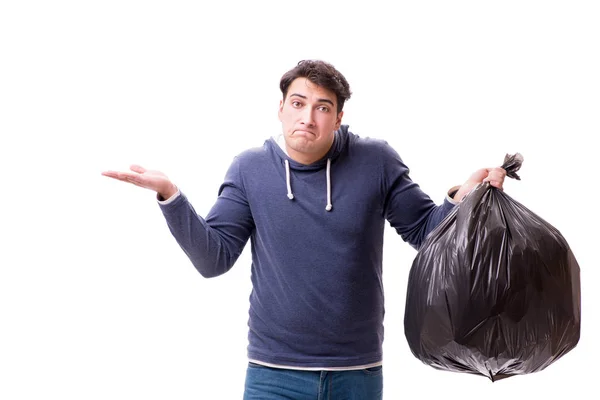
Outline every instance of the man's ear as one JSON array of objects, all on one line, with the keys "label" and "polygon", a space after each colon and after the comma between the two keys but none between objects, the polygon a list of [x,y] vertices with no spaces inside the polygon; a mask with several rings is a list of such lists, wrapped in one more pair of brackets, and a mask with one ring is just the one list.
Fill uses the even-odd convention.
[{"label": "man's ear", "polygon": [[344,114],[342,110],[339,114],[338,112],[336,123],[335,126],[335,130],[338,130],[340,128],[342,121],[343,114]]},{"label": "man's ear", "polygon": [[280,100],[280,102],[278,112],[278,117],[281,122],[281,115],[283,111],[283,107],[284,103],[283,100]]}]

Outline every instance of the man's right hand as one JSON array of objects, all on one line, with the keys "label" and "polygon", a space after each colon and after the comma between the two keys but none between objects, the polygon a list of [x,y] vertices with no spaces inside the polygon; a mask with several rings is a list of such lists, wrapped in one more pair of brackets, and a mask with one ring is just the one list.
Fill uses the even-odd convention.
[{"label": "man's right hand", "polygon": [[171,182],[165,174],[159,171],[152,170],[148,170],[138,165],[131,165],[131,172],[106,171],[101,173],[102,175],[122,181],[131,183],[137,186],[156,191],[163,200],[167,200],[178,191],[177,187]]}]

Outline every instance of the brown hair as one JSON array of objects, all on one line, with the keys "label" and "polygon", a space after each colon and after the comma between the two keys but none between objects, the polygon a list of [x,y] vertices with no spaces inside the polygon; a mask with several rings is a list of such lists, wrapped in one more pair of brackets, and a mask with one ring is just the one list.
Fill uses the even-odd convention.
[{"label": "brown hair", "polygon": [[345,101],[351,97],[351,93],[349,85],[344,76],[330,64],[319,60],[302,60],[292,69],[283,75],[280,82],[280,88],[282,92],[284,101],[286,97],[289,87],[294,80],[298,78],[306,78],[313,83],[319,86],[329,90],[336,94],[337,102],[337,113],[342,111]]}]

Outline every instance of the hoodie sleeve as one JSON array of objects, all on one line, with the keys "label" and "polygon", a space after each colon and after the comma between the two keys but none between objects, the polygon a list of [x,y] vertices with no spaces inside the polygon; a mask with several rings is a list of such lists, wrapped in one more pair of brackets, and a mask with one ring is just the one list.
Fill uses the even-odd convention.
[{"label": "hoodie sleeve", "polygon": [[235,158],[227,173],[224,182],[220,187],[217,200],[205,219],[198,215],[184,194],[182,193],[172,202],[168,204],[159,204],[171,232],[196,269],[206,278],[215,277],[225,273],[231,268],[242,252],[254,228],[254,223],[246,196],[244,191],[238,158]]},{"label": "hoodie sleeve", "polygon": [[409,176],[409,170],[395,150],[386,143],[383,148],[383,166],[384,216],[405,242],[407,242],[417,250],[430,232],[446,217],[455,205],[445,199],[442,205],[436,205]]}]

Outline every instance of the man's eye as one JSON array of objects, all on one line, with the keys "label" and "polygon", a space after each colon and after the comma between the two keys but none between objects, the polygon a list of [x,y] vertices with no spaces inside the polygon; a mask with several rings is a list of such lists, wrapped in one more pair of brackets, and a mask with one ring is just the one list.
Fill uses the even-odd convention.
[{"label": "man's eye", "polygon": [[319,109],[320,110],[324,112],[328,112],[329,110],[329,108],[325,106],[320,106]]},{"label": "man's eye", "polygon": [[298,107],[302,104],[301,103],[297,101],[294,101],[291,103],[293,107]]}]

